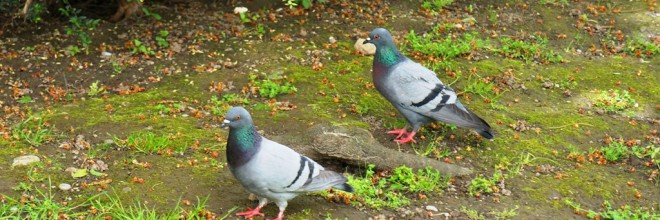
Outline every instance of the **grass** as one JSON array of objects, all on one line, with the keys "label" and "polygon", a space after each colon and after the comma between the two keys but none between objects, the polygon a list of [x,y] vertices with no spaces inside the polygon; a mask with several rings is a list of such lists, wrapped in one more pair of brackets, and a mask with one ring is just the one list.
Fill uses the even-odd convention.
[{"label": "grass", "polygon": [[630,39],[627,41],[623,50],[626,53],[639,57],[646,56],[650,56],[658,54],[660,54],[660,45],[656,44],[657,43],[650,42],[640,37],[635,37],[637,38]]},{"label": "grass", "polygon": [[31,96],[26,95],[24,96],[23,96],[16,101],[21,104],[26,104],[34,102],[34,101]]},{"label": "grass", "polygon": [[[0,207],[0,216],[3,216],[2,219],[47,219],[74,218],[85,215],[84,213],[76,210],[76,209],[84,205],[85,203],[71,206],[56,201],[55,194],[51,192],[51,187],[48,187],[49,191],[45,192],[37,189],[32,190],[29,192],[35,192],[30,195],[24,195],[17,199],[3,195],[0,195],[0,201],[2,204]],[[88,199],[93,199],[96,197],[91,197]]]},{"label": "grass", "polygon": [[207,108],[210,108],[211,113],[214,115],[224,116],[225,113],[229,110],[230,106],[241,105],[245,106],[250,104],[249,97],[240,94],[230,93],[226,93],[220,98],[217,96],[212,96],[207,102]]},{"label": "grass", "polygon": [[648,159],[660,169],[660,147],[656,147],[655,145],[651,144],[646,147],[634,146],[633,145],[630,149],[630,153],[638,158],[643,159]]},{"label": "grass", "polygon": [[227,104],[235,105],[239,104],[241,105],[245,105],[249,104],[249,99],[246,97],[236,94],[232,93],[228,93],[230,94],[224,94],[222,97],[222,102],[229,103]]},{"label": "grass", "polygon": [[[408,42],[406,46],[410,46],[412,50],[427,55],[439,58],[444,62],[459,56],[463,56],[471,54],[471,52],[486,48],[491,45],[488,41],[480,39],[478,32],[470,32],[459,35],[449,34],[443,38],[442,32],[450,30],[455,27],[451,24],[441,24],[435,26],[431,31],[423,35],[417,35],[413,29],[404,37]],[[501,38],[500,47],[491,50],[502,54],[508,58],[515,58],[524,60],[527,63],[536,62],[545,64],[562,62],[563,58],[553,50],[548,48],[547,44],[548,40],[546,37],[538,36],[532,36],[531,42],[504,37]]]},{"label": "grass", "polygon": [[98,80],[94,82],[89,86],[89,89],[87,93],[88,96],[93,97],[101,94],[104,92],[104,88],[103,87],[99,87],[99,82]]},{"label": "grass", "polygon": [[505,208],[504,210],[500,211],[492,211],[488,213],[494,215],[494,218],[497,219],[511,219],[517,216],[518,215],[517,211],[519,208],[517,205],[515,208],[507,209]]},{"label": "grass", "polygon": [[448,180],[438,172],[429,167],[424,170],[418,170],[417,173],[413,172],[412,168],[402,166],[393,170],[393,174],[389,179],[390,184],[390,189],[402,191],[413,192],[423,192],[427,193],[442,189],[443,185],[437,185]]},{"label": "grass", "polygon": [[281,94],[292,94],[297,92],[297,88],[290,83],[291,82],[285,81],[287,77],[283,77],[274,79],[269,79],[257,80],[255,75],[250,75],[250,79],[252,87],[257,89],[259,96],[267,98],[273,98]]},{"label": "grass", "polygon": [[215,115],[224,116],[224,115],[228,110],[230,107],[230,105],[225,102],[221,100],[216,96],[212,96],[207,102],[212,114]]},{"label": "grass", "polygon": [[354,196],[361,200],[354,202],[354,205],[364,205],[375,209],[388,208],[393,209],[408,205],[412,201],[404,194],[409,193],[429,193],[441,190],[449,184],[449,179],[433,169],[429,168],[415,172],[410,168],[403,166],[397,168],[393,170],[391,175],[383,175],[374,171],[374,165],[368,165],[366,172],[364,177],[348,176],[348,183],[355,188]]},{"label": "grass", "polygon": [[206,205],[208,197],[203,199],[198,198],[196,204],[191,204],[191,202],[179,200],[174,208],[166,212],[161,212],[155,208],[139,202],[132,204],[126,204],[118,195],[105,192],[90,196],[85,200],[81,202],[59,202],[58,196],[50,190],[49,186],[49,191],[45,192],[37,189],[33,190],[31,194],[25,194],[19,198],[14,198],[4,195],[0,195],[0,216],[4,219],[105,219],[142,219],[146,220],[167,219],[199,219],[199,220],[212,218],[217,219],[225,219],[239,207],[234,207],[224,216],[219,216],[207,210]]},{"label": "grass", "polygon": [[617,89],[618,90],[602,91],[592,98],[593,106],[604,110],[608,112],[620,113],[625,110],[632,108],[636,106],[636,100],[631,96],[629,92],[625,90],[621,90]]},{"label": "grass", "polygon": [[12,132],[14,139],[24,141],[33,146],[37,146],[37,147],[50,140],[55,136],[52,132],[52,126],[43,121],[43,118],[34,116],[29,116],[28,118],[17,124],[12,127]]},{"label": "grass", "polygon": [[544,5],[549,5],[547,4],[553,5],[557,5],[566,6],[570,5],[570,4],[568,0],[540,0],[539,3],[539,4]]},{"label": "grass", "polygon": [[544,161],[558,165],[560,164],[551,159],[535,156],[531,153],[527,152],[528,153],[521,153],[519,157],[511,159],[508,157],[503,157],[499,159],[499,163],[495,167],[495,171],[491,177],[486,177],[478,176],[472,179],[468,187],[468,195],[476,197],[480,197],[485,194],[496,193],[500,193],[500,188],[499,184],[506,179],[509,179],[522,174],[522,172],[525,166],[531,166],[536,161],[544,160]]},{"label": "grass", "polygon": [[439,12],[443,10],[443,7],[450,5],[453,3],[453,0],[429,0],[423,2],[422,5],[423,8],[431,10],[437,12]]},{"label": "grass", "polygon": [[569,198],[564,199],[564,204],[574,209],[575,214],[583,215],[591,219],[633,219],[637,220],[648,219],[656,219],[660,218],[660,215],[650,210],[643,208],[633,208],[628,205],[623,205],[619,208],[613,208],[609,201],[605,200],[602,205],[603,209],[602,211],[596,211],[588,209],[583,209],[580,204],[576,202]]},{"label": "grass", "polygon": [[499,191],[497,184],[505,178],[502,173],[496,170],[491,178],[477,177],[472,180],[471,181],[468,187],[468,192],[470,196],[474,196],[478,197],[482,194],[495,192]]},{"label": "grass", "polygon": [[111,63],[113,70],[113,71],[115,75],[120,74],[123,72],[126,67],[121,63],[120,62],[115,60],[116,59],[112,59]]},{"label": "grass", "polygon": [[487,218],[482,214],[481,214],[476,210],[470,209],[464,206],[461,206],[460,211],[466,215],[467,215],[468,218],[472,220],[483,220]]},{"label": "grass", "polygon": [[494,89],[495,84],[491,82],[485,82],[478,78],[474,80],[469,79],[469,84],[464,87],[464,91],[477,95],[483,98],[485,102],[493,104],[497,103],[497,102],[504,93],[502,91],[501,93],[497,92]]},{"label": "grass", "polygon": [[592,150],[591,155],[594,156],[598,156],[599,154],[606,160],[611,162],[615,162],[631,156],[634,156],[640,159],[647,160],[652,164],[660,168],[660,148],[652,144],[645,147],[635,145],[631,146],[626,146],[626,144],[620,141],[614,141],[609,144],[598,149],[598,151]]},{"label": "grass", "polygon": [[[159,136],[153,133],[154,132],[136,132],[129,134],[125,140],[119,139],[115,136],[115,143],[121,147],[132,148],[144,153],[158,153],[164,150],[171,148],[173,144],[169,137],[166,135]],[[177,152],[182,152],[184,149],[179,148],[177,149],[173,149]]]},{"label": "grass", "polygon": [[452,28],[452,25],[448,24],[441,24],[435,26],[432,31],[423,35],[418,35],[412,29],[405,37],[412,50],[427,55],[447,60],[460,56],[468,54],[472,51],[484,48],[487,46],[487,42],[478,38],[478,33],[476,32],[465,33],[465,34],[456,36],[449,34],[444,37],[440,34],[441,30],[447,30]]},{"label": "grass", "polygon": [[160,34],[154,38],[157,44],[160,48],[168,48],[169,46],[169,44],[167,40],[166,39],[169,34],[170,33],[166,30],[162,30],[158,33]]},{"label": "grass", "polygon": [[133,46],[132,53],[135,54],[152,55],[156,54],[155,53],[149,46],[144,44],[144,43],[137,39],[136,38],[133,42]]},{"label": "grass", "polygon": [[607,146],[601,147],[601,151],[604,157],[609,161],[617,161],[622,159],[628,155],[628,147],[626,147],[623,143],[617,142],[612,142]]},{"label": "grass", "polygon": [[[73,7],[65,1],[66,5],[65,7],[59,8],[60,14],[64,16],[69,18],[69,25],[65,29],[68,36],[74,35],[77,36],[79,41],[86,53],[89,53],[89,48],[92,42],[92,39],[88,31],[93,31],[101,20],[99,19],[90,19],[85,16],[81,16],[81,10]],[[76,53],[74,48],[78,47],[70,44],[69,51],[73,57]],[[77,52],[80,52],[79,48]]]},{"label": "grass", "polygon": [[509,58],[516,58],[524,60],[527,63],[536,62],[544,64],[555,63],[561,62],[563,58],[553,50],[548,48],[547,45],[548,40],[546,37],[538,36],[532,36],[533,39],[531,43],[526,41],[505,37],[501,38],[501,45],[499,49],[495,49],[495,51],[500,53]]},{"label": "grass", "polygon": [[[184,208],[182,203],[190,205],[189,201],[182,202],[181,200],[178,201],[175,207],[167,212],[158,212],[155,207],[150,207],[147,205],[140,202],[128,205],[124,204],[120,198],[116,195],[110,195],[106,193],[99,199],[91,201],[90,212],[95,212],[94,216],[97,218],[112,219],[142,219],[146,220],[169,219],[207,219],[212,216],[214,216],[214,214],[206,209],[208,197],[203,199],[197,198],[197,202],[189,208]],[[239,207],[235,207],[227,213],[228,214],[218,219],[224,219],[235,210]]]},{"label": "grass", "polygon": [[426,144],[427,145],[422,145],[418,146],[417,144],[411,144],[411,147],[416,154],[423,157],[427,157],[432,153],[437,152],[436,146],[438,143],[436,140],[439,138],[431,138],[435,141],[431,141]]}]

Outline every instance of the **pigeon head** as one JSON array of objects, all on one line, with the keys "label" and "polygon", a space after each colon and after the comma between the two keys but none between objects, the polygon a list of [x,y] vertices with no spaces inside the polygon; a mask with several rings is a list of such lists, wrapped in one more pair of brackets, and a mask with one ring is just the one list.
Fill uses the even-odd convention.
[{"label": "pigeon head", "polygon": [[374,67],[389,67],[402,61],[406,59],[398,50],[394,42],[390,33],[386,29],[382,28],[376,28],[369,34],[369,38],[364,41],[364,43],[370,43],[374,44],[376,48],[376,52],[374,56]]},{"label": "pigeon head", "polygon": [[231,128],[241,128],[243,127],[252,125],[252,120],[251,116],[247,110],[241,107],[233,107],[228,110],[228,111],[222,124],[221,127],[225,127],[228,126]]},{"label": "pigeon head", "polygon": [[383,28],[376,28],[370,32],[369,37],[368,39],[364,41],[364,44],[369,43],[371,43],[375,45],[377,49],[380,49],[384,47],[392,48],[396,48],[390,32]]}]

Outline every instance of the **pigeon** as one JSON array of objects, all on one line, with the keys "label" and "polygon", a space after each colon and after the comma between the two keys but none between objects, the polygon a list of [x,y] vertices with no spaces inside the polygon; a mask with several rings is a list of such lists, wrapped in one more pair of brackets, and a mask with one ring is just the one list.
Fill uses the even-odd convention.
[{"label": "pigeon", "polygon": [[264,216],[260,211],[269,201],[274,201],[279,208],[279,214],[275,220],[282,220],[289,200],[303,193],[324,190],[331,187],[347,192],[354,192],[353,187],[346,183],[347,179],[339,173],[325,169],[313,160],[296,152],[288,147],[270,140],[260,135],[255,128],[251,116],[247,110],[241,107],[231,107],[227,113],[221,127],[229,126],[229,131],[226,154],[229,168],[231,172],[241,185],[260,199],[257,207],[235,215],[250,218],[257,215]]},{"label": "pigeon", "polygon": [[369,35],[368,39],[364,43],[370,43],[376,45],[376,52],[374,56],[372,76],[375,87],[404,117],[413,130],[408,133],[406,127],[389,131],[386,133],[396,135],[395,142],[399,143],[416,142],[413,138],[420,128],[425,124],[436,120],[455,125],[459,127],[473,129],[483,137],[489,139],[494,137],[489,124],[464,106],[458,99],[455,91],[442,83],[434,72],[401,54],[395,45],[390,33],[385,28],[375,28]]}]

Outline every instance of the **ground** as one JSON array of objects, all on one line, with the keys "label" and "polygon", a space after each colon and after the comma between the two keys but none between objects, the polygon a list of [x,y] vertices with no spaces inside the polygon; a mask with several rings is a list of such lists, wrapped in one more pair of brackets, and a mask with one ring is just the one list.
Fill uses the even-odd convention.
[{"label": "ground", "polygon": [[[231,175],[225,163],[226,131],[218,127],[229,105],[245,106],[252,114],[257,127],[265,136],[302,149],[313,144],[308,129],[320,124],[367,129],[383,147],[472,169],[469,175],[448,177],[441,187],[424,193],[385,188],[413,201],[407,205],[375,208],[357,194],[344,200],[331,198],[334,192],[303,195],[289,202],[287,217],[298,219],[421,219],[488,219],[499,218],[544,219],[615,218],[615,214],[644,219],[659,219],[660,129],[660,16],[653,1],[493,1],[459,2],[438,6],[446,1],[328,1],[323,3],[313,1],[310,8],[299,6],[290,8],[279,1],[214,1],[159,4],[146,2],[147,14],[115,23],[99,20],[97,25],[83,22],[94,18],[91,14],[78,23],[71,22],[72,15],[9,27],[0,41],[0,78],[5,86],[0,89],[0,107],[4,110],[0,123],[0,214],[37,218],[73,217],[158,218],[163,216],[236,219],[232,213],[257,205]],[[425,126],[417,138],[419,144],[397,144],[384,131],[405,125],[405,121],[374,89],[371,77],[372,56],[357,53],[353,43],[377,26],[389,29],[403,53],[435,71],[441,80],[456,90],[464,104],[491,124],[496,138],[491,142],[468,130],[436,122]],[[369,170],[366,166],[351,166],[343,160],[319,160],[324,166],[359,179]],[[42,161],[26,166],[12,166],[14,158],[22,155],[37,155]],[[393,170],[376,169],[370,183],[395,175]],[[272,203],[263,210],[267,217],[274,217],[278,210]],[[239,5],[250,9],[242,15],[233,12]],[[142,211],[140,216],[127,207]]]}]

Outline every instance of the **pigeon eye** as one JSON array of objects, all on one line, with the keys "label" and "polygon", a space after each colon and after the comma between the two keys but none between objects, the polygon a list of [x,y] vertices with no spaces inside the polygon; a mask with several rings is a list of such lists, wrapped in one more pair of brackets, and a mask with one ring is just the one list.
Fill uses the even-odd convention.
[{"label": "pigeon eye", "polygon": [[377,33],[375,36],[374,34],[374,39],[379,39],[380,37]]},{"label": "pigeon eye", "polygon": [[233,119],[236,120],[240,120],[241,117],[239,116],[237,116]]}]

